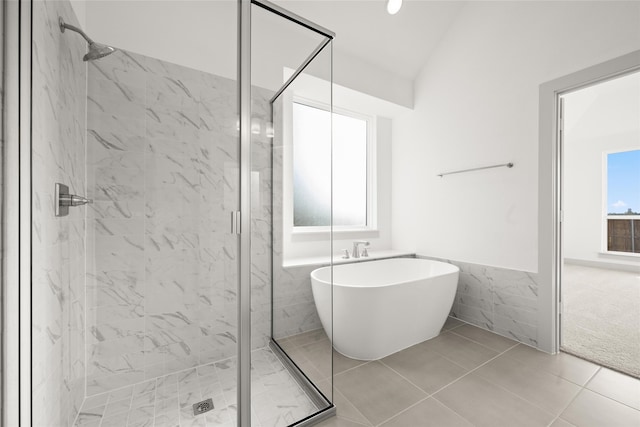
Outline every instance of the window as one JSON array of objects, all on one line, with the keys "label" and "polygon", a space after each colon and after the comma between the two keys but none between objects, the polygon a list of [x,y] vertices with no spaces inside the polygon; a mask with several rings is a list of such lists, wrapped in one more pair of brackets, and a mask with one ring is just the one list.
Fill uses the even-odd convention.
[{"label": "window", "polygon": [[[294,101],[293,108],[293,227],[326,227],[331,225],[331,175],[333,171],[333,215],[335,228],[362,229],[372,226],[369,206],[371,185],[369,161],[371,148],[370,137],[370,118],[342,112],[333,112],[333,123],[330,123],[330,114],[327,109]],[[331,165],[332,148],[329,131],[333,125],[333,165]]]},{"label": "window", "polygon": [[607,196],[606,245],[607,251],[617,252],[640,253],[640,150],[632,150],[607,154],[606,158],[607,176]]}]

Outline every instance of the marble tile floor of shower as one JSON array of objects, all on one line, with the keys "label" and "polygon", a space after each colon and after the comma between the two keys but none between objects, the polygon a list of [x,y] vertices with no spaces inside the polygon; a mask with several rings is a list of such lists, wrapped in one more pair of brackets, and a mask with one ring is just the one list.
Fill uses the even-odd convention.
[{"label": "marble tile floor of shower", "polygon": [[[355,427],[370,426],[393,427],[458,427],[481,426],[504,427],[540,426],[563,427],[640,427],[640,380],[605,368],[565,353],[550,355],[450,317],[442,333],[436,338],[416,345],[377,361],[357,361],[340,356],[334,358],[334,401],[338,415],[322,423],[318,427]],[[306,352],[307,358],[314,359],[314,353]]]},{"label": "marble tile floor of shower", "polygon": [[[84,402],[74,427],[231,427],[236,425],[236,358],[232,358],[148,380],[135,385],[88,397]],[[252,426],[269,427],[286,426],[317,411],[316,407],[269,348],[252,351]],[[215,409],[197,416],[193,414],[193,404],[212,397]]]}]

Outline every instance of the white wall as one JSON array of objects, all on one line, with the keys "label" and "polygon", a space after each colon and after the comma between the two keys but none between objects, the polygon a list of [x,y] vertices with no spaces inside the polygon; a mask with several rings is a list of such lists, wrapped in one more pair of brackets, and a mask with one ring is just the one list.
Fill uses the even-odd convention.
[{"label": "white wall", "polygon": [[80,28],[85,29],[86,27],[86,0],[70,0],[71,5],[74,12],[78,20]]},{"label": "white wall", "polygon": [[640,149],[640,73],[634,74],[583,89],[564,96],[565,116],[564,159],[564,231],[563,247],[565,259],[633,265],[640,265],[640,258],[620,256],[600,253],[606,248],[603,243],[606,235],[606,153]]},{"label": "white wall", "polygon": [[[526,271],[537,271],[538,155],[538,89],[542,83],[640,48],[640,2],[474,2],[466,6],[415,82],[415,110],[396,120],[393,133],[393,245],[394,249],[415,251],[419,254]],[[440,172],[510,161],[516,163],[513,169],[502,168],[438,178]]]},{"label": "white wall", "polygon": [[86,5],[86,32],[95,40],[119,48],[199,70],[213,73],[228,78],[236,78],[237,17],[236,19],[237,3],[232,0],[208,1],[88,1]]}]

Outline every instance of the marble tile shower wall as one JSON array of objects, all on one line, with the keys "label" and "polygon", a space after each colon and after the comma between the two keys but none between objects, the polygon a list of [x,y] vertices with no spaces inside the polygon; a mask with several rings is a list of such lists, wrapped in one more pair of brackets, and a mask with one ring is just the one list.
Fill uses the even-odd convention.
[{"label": "marble tile shower wall", "polygon": [[538,293],[537,274],[500,268],[448,260],[441,260],[458,266],[460,270],[458,287],[451,315],[465,321],[526,344],[537,347],[537,315]]},{"label": "marble tile shower wall", "polygon": [[33,231],[32,308],[32,349],[34,426],[71,425],[83,401],[85,384],[85,208],[72,208],[67,217],[54,217],[54,182],[66,183],[74,194],[84,194],[86,187],[85,167],[86,67],[82,60],[87,47],[83,39],[71,33],[61,34],[58,25],[58,16],[73,25],[79,25],[68,1],[39,1],[33,3],[33,50],[32,186]]},{"label": "marble tile shower wall", "polygon": [[[91,395],[232,356],[236,353],[237,310],[236,305],[237,257],[236,237],[229,234],[229,212],[238,209],[238,137],[236,113],[236,82],[209,74],[126,51],[119,51],[88,66],[88,154],[89,196],[95,199],[88,218],[88,248],[90,252],[87,279],[88,305],[87,394]],[[267,273],[270,260],[270,159],[268,139],[254,138],[253,175],[261,189],[254,194],[252,283],[253,289],[254,349],[266,345],[270,330],[270,278]],[[255,89],[254,108],[265,115],[267,92]]]}]

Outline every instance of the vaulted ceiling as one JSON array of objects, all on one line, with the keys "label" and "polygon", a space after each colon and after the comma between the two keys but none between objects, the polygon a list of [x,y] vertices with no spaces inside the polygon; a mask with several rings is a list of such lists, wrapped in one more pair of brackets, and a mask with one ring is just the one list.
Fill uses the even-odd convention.
[{"label": "vaulted ceiling", "polygon": [[386,13],[386,2],[382,0],[275,0],[279,5],[335,32],[337,36],[333,47],[338,51],[355,56],[404,78],[414,79],[455,19],[466,2],[450,1],[405,0],[401,11],[393,16]]}]

